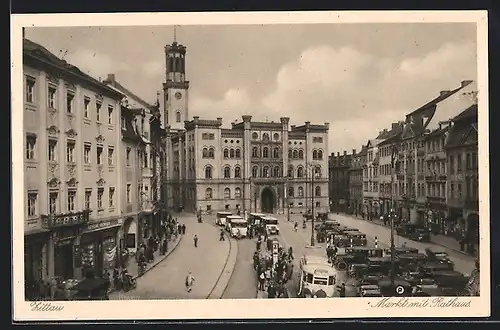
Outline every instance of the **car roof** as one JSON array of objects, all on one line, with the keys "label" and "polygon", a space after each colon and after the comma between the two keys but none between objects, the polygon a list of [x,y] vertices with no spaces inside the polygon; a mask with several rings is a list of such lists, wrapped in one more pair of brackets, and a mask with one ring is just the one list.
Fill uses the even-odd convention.
[{"label": "car roof", "polygon": [[217,212],[217,214],[226,215],[232,215],[232,213],[231,212],[223,211],[219,211],[221,212]]},{"label": "car roof", "polygon": [[269,216],[265,215],[267,216],[262,216],[261,219],[266,220],[278,220],[277,218],[270,216]]}]

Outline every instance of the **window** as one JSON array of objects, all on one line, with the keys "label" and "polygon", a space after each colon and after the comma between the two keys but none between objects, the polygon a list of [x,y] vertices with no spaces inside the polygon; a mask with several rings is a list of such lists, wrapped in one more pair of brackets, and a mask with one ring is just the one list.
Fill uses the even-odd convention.
[{"label": "window", "polygon": [[33,160],[35,159],[36,139],[37,138],[33,135],[30,135],[26,136],[26,159]]},{"label": "window", "polygon": [[234,177],[237,178],[241,178],[241,168],[239,167],[235,167],[235,173]]},{"label": "window", "polygon": [[126,150],[126,166],[130,166],[130,158],[131,150],[132,149],[128,148]]},{"label": "window", "polygon": [[298,197],[302,197],[304,196],[304,192],[303,187],[298,187]]},{"label": "window", "polygon": [[276,177],[280,177],[281,171],[279,166],[275,166],[277,167],[274,167],[273,172],[273,176]]},{"label": "window", "polygon": [[52,109],[56,109],[56,97],[57,91],[56,87],[52,86],[49,86],[48,89],[48,107]]},{"label": "window", "polygon": [[75,142],[71,141],[68,141],[67,144],[66,153],[67,159],[65,160],[69,163],[71,163],[75,162],[75,158],[74,154],[75,148]]},{"label": "window", "polygon": [[298,151],[297,150],[293,150],[293,157],[291,158],[295,159],[298,159]]},{"label": "window", "polygon": [[230,158],[233,159],[235,158],[235,150],[234,149],[230,149]]},{"label": "window", "polygon": [[297,170],[297,178],[303,178],[304,175],[304,171],[302,167],[299,167]]},{"label": "window", "polygon": [[56,214],[58,211],[58,192],[50,192],[49,195],[49,214]]},{"label": "window", "polygon": [[90,164],[91,162],[91,145],[89,144],[85,144],[84,147],[84,163],[86,164]]},{"label": "window", "polygon": [[113,113],[114,107],[112,105],[108,105],[108,124],[113,124]]},{"label": "window", "polygon": [[97,195],[97,206],[98,210],[102,210],[103,208],[103,197],[104,189],[102,188],[98,188]]},{"label": "window", "polygon": [[258,176],[258,167],[256,166],[255,165],[252,169],[252,177],[255,178]]},{"label": "window", "polygon": [[214,148],[209,148],[208,155],[209,158],[214,158],[215,150]]},{"label": "window", "polygon": [[262,170],[262,177],[266,178],[269,177],[269,169],[266,165]]},{"label": "window", "polygon": [[113,208],[114,206],[114,197],[115,189],[114,187],[110,187],[109,190],[109,208]]},{"label": "window", "polygon": [[275,141],[278,141],[280,136],[279,135],[278,133],[274,133],[273,137]]},{"label": "window", "polygon": [[202,158],[208,158],[208,148],[203,148],[202,151]]},{"label": "window", "polygon": [[257,132],[253,132],[252,134],[252,138],[253,140],[257,140],[258,138],[258,133]]},{"label": "window", "polygon": [[121,128],[122,130],[126,130],[126,122],[127,122],[125,117],[121,117]]},{"label": "window", "polygon": [[57,140],[53,139],[49,139],[48,142],[48,160],[51,161],[56,161],[57,159]]},{"label": "window", "polygon": [[321,170],[320,166],[315,166],[314,169],[314,175],[316,178],[320,178],[321,176]]},{"label": "window", "polygon": [[127,204],[130,204],[131,202],[131,184],[127,184],[126,187],[126,198]]},{"label": "window", "polygon": [[454,198],[455,196],[455,186],[452,182],[450,185],[450,194],[451,198]]},{"label": "window", "polygon": [[293,166],[289,166],[288,171],[288,172],[287,176],[291,178],[293,178],[293,174],[294,170]]},{"label": "window", "polygon": [[89,118],[89,111],[90,99],[88,97],[84,97],[84,116],[85,118]]},{"label": "window", "polygon": [[34,103],[35,101],[35,85],[36,81],[35,78],[30,77],[26,77],[26,102],[30,103]]},{"label": "window", "polygon": [[35,192],[28,192],[28,205],[27,203],[28,209],[28,217],[33,217],[37,215],[37,193]]},{"label": "window", "polygon": [[70,212],[74,212],[75,210],[75,203],[76,191],[74,190],[69,190],[67,193],[67,211]]},{"label": "window", "polygon": [[291,159],[293,158],[293,154],[292,150],[288,150],[288,158]]},{"label": "window", "polygon": [[317,160],[318,159],[318,155],[317,150],[313,150],[313,160]]},{"label": "window", "polygon": [[273,153],[273,157],[275,158],[279,158],[279,148],[275,147],[277,148],[274,148]]},{"label": "window", "polygon": [[241,188],[237,187],[236,189],[235,187],[235,198],[241,198]]},{"label": "window", "polygon": [[269,148],[265,147],[264,146],[262,153],[262,157],[264,158],[268,158],[269,156]]},{"label": "window", "polygon": [[181,113],[182,112],[178,111],[176,113],[176,122],[179,123],[181,122]]},{"label": "window", "polygon": [[114,160],[114,148],[112,147],[108,147],[108,166],[113,166]]},{"label": "window", "polygon": [[235,158],[240,159],[241,157],[241,151],[240,149],[236,149],[235,154]]},{"label": "window", "polygon": [[463,184],[459,183],[457,185],[457,190],[458,198],[461,198],[462,196],[462,185]]},{"label": "window", "polygon": [[291,186],[288,190],[288,196],[290,197],[294,197],[294,188],[292,187]]},{"label": "window", "polygon": [[304,159],[304,154],[303,150],[299,150],[298,154],[298,158],[300,159]]},{"label": "window", "polygon": [[317,186],[316,188],[315,186],[315,195],[316,197],[320,197],[321,195],[321,187]]},{"label": "window", "polygon": [[212,179],[212,168],[209,164],[205,169],[205,179]]},{"label": "window", "polygon": [[231,197],[231,192],[230,188],[225,188],[224,191],[224,199],[230,199]]},{"label": "window", "polygon": [[257,147],[253,147],[252,150],[252,156],[253,158],[257,158],[258,156],[258,149]]},{"label": "window", "polygon": [[102,157],[103,147],[99,146],[97,148],[97,164],[100,165],[102,164]]},{"label": "window", "polygon": [[99,122],[100,122],[100,113],[102,105],[100,102],[96,102],[96,121]]},{"label": "window", "polygon": [[66,96],[66,109],[67,113],[73,113],[73,107],[74,93],[70,91],[67,91]]},{"label": "window", "polygon": [[263,141],[269,141],[270,138],[268,133],[264,133],[263,136]]},{"label": "window", "polygon": [[230,178],[230,173],[231,171],[229,166],[225,166],[227,167],[224,167],[224,178]]},{"label": "window", "polygon": [[458,155],[457,156],[457,173],[461,172],[462,170],[462,155],[460,154]]},{"label": "window", "polygon": [[229,158],[229,150],[228,149],[224,149],[223,152],[223,157],[225,158]]},{"label": "window", "polygon": [[322,150],[318,150],[318,160],[323,160],[323,151]]},{"label": "window", "polygon": [[90,208],[91,210],[91,202],[92,190],[90,189],[86,189],[85,194],[85,209],[89,210]]},{"label": "window", "polygon": [[211,188],[207,188],[205,192],[205,198],[208,199],[212,199],[213,197],[213,190]]}]

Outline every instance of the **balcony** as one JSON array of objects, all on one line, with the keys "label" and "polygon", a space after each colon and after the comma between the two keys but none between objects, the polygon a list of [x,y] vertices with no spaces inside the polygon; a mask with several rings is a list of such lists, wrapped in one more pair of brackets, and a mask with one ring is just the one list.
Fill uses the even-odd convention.
[{"label": "balcony", "polygon": [[41,222],[42,228],[47,229],[51,229],[81,225],[88,223],[90,218],[90,210],[83,210],[83,211],[72,213],[63,214],[59,214],[53,215],[55,214],[43,215],[41,217]]}]

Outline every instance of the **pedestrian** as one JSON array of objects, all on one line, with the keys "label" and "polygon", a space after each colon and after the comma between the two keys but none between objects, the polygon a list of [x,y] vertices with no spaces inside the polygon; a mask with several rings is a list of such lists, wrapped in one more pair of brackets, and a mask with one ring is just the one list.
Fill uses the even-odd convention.
[{"label": "pedestrian", "polygon": [[179,224],[177,226],[177,231],[179,235],[182,235],[182,226],[183,225]]},{"label": "pedestrian", "polygon": [[195,234],[193,239],[194,243],[194,247],[197,247],[198,245],[198,238],[196,234]]},{"label": "pedestrian", "polygon": [[186,225],[184,224],[182,224],[182,234],[185,234],[186,232]]},{"label": "pedestrian", "polygon": [[187,276],[186,277],[185,284],[187,292],[191,292],[193,284],[194,284],[195,279],[192,274],[191,271],[189,271]]},{"label": "pedestrian", "polygon": [[259,290],[264,291],[265,289],[265,275],[263,271],[261,273],[260,271],[259,280]]},{"label": "pedestrian", "polygon": [[342,283],[342,284],[339,289],[339,297],[343,297],[342,298],[346,296],[346,288],[345,283]]},{"label": "pedestrian", "polygon": [[271,279],[271,268],[270,270],[269,264],[265,266],[268,268],[266,268],[265,273],[266,284],[268,287]]}]

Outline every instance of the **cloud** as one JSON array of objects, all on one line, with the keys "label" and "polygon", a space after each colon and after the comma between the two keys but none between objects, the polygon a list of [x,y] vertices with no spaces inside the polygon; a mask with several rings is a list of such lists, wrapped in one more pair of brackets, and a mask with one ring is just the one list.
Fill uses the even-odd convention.
[{"label": "cloud", "polygon": [[140,68],[142,74],[144,74],[147,76],[159,76],[157,75],[163,76],[165,69],[165,65],[163,62],[154,60],[152,61],[148,61],[142,64]]},{"label": "cloud", "polygon": [[369,139],[373,138],[379,130],[390,127],[392,121],[404,120],[404,115],[438,95],[441,90],[456,88],[462,80],[476,80],[476,47],[474,43],[448,43],[422,57],[409,57],[399,61],[389,58],[378,58],[351,47],[334,48],[322,45],[304,50],[297,58],[283,65],[276,75],[275,87],[265,95],[251,95],[244,89],[229,89],[222,99],[200,98],[193,94],[191,106],[192,112],[204,117],[210,117],[210,113],[220,113],[228,122],[238,118],[247,111],[252,112],[255,120],[278,120],[280,116],[290,116],[292,122],[298,124],[308,121],[319,123],[330,122],[330,151],[357,149]]},{"label": "cloud", "polygon": [[79,49],[74,52],[70,53],[66,56],[66,60],[70,63],[78,67],[82,71],[95,78],[105,78],[108,73],[114,73],[127,70],[130,67],[116,58],[112,58],[103,53],[88,49]]}]

